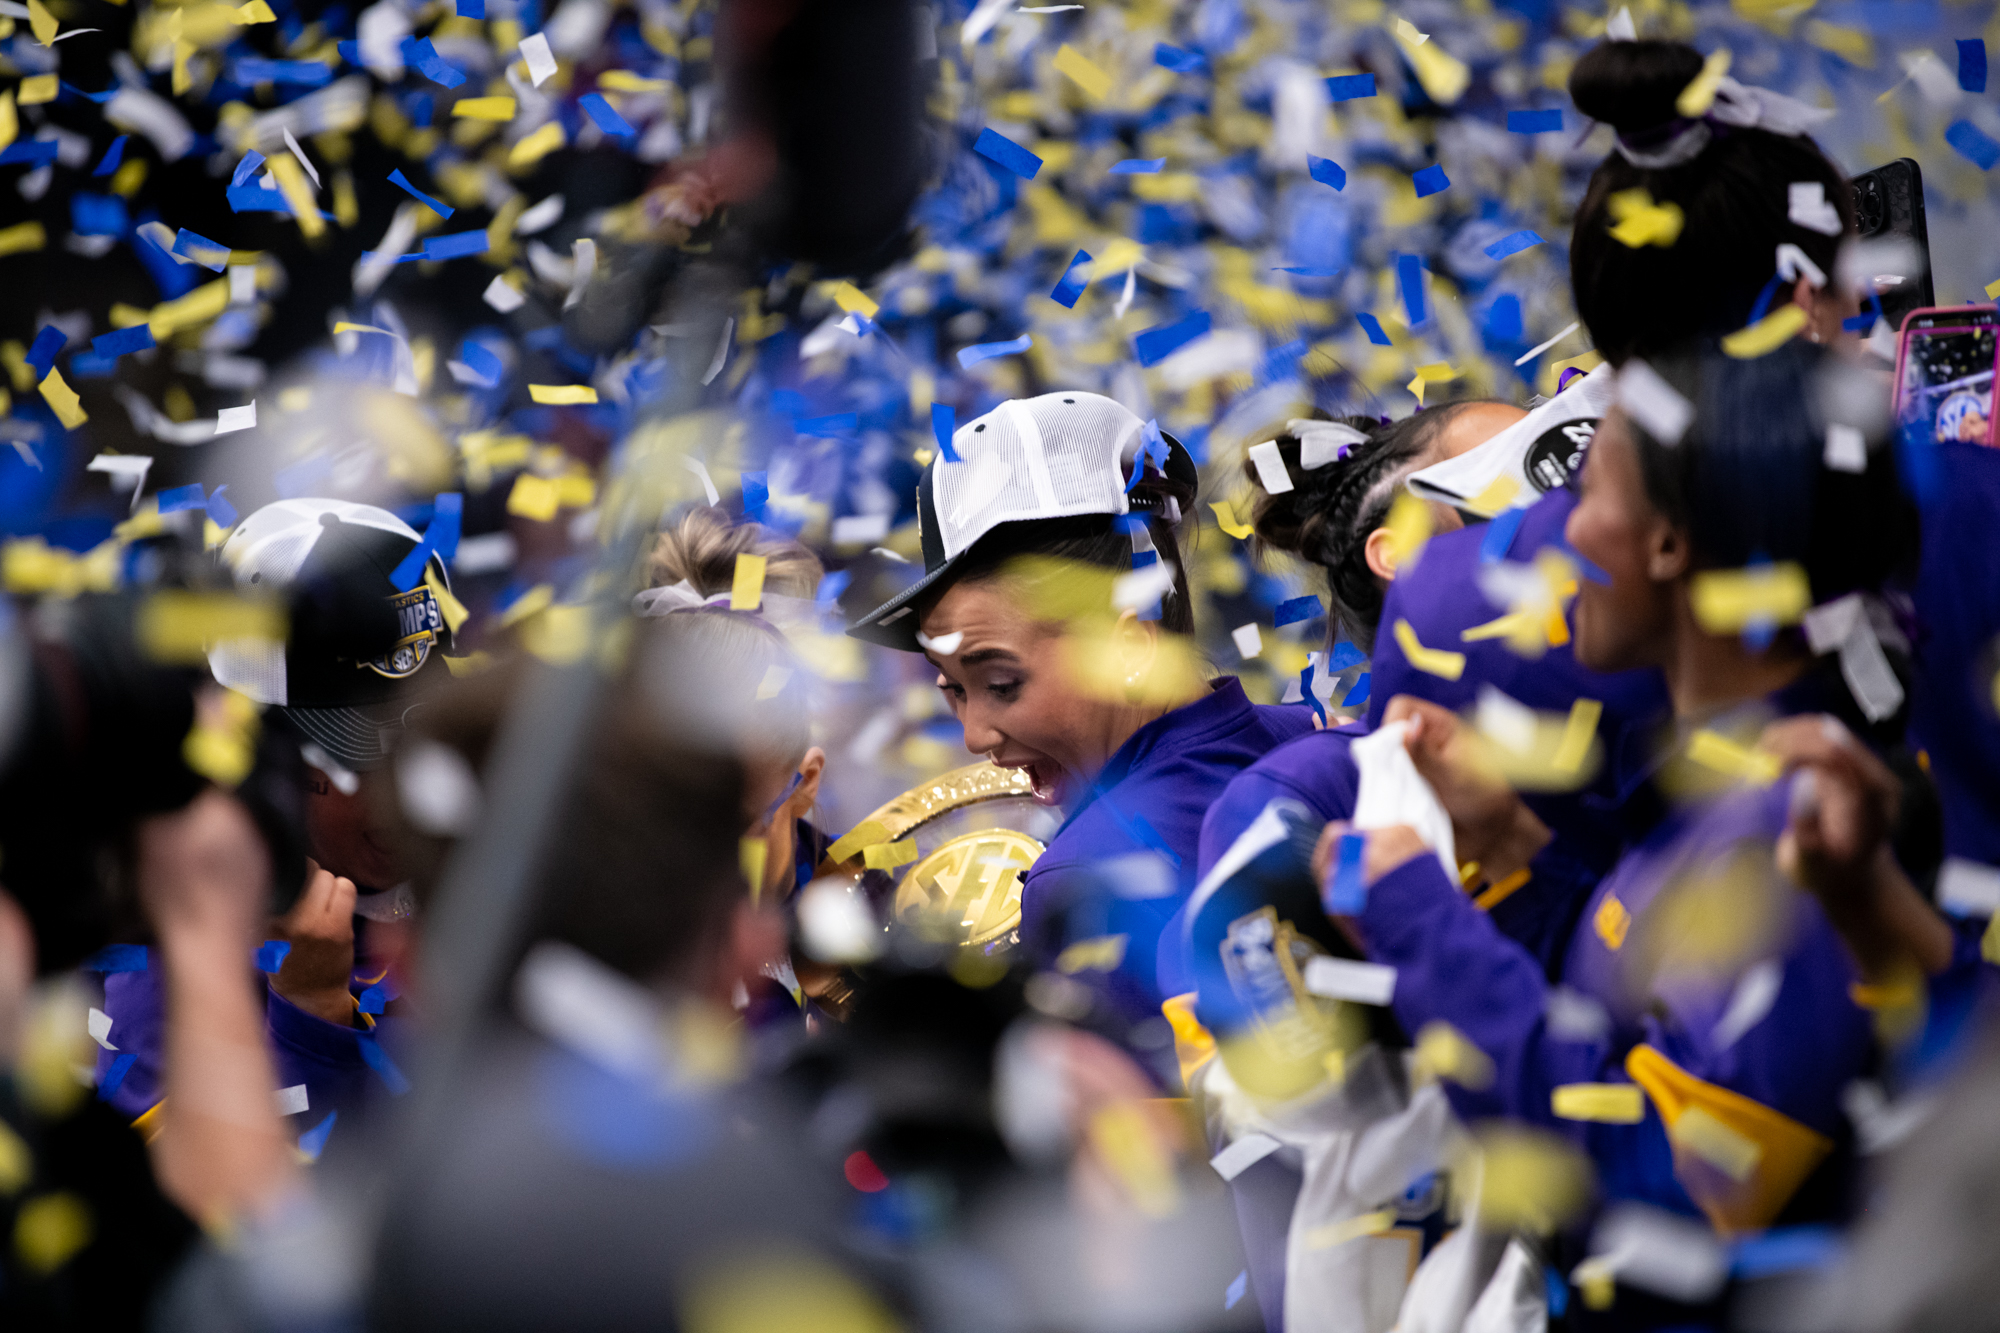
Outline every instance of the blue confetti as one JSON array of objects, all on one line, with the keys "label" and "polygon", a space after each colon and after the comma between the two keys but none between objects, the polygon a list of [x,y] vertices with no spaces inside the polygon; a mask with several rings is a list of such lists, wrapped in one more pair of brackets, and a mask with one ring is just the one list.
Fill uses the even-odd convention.
[{"label": "blue confetti", "polygon": [[1327,185],[1337,191],[1343,190],[1347,179],[1346,171],[1337,163],[1329,159],[1308,155],[1308,169],[1311,179]]},{"label": "blue confetti", "polygon": [[838,570],[830,573],[822,580],[815,594],[815,604],[824,610],[836,608],[839,596],[848,587],[852,580],[852,572],[845,570]]},{"label": "blue confetti", "polygon": [[100,356],[114,357],[155,347],[156,343],[148,323],[142,322],[123,329],[97,337],[92,340],[92,350]]},{"label": "blue confetti", "polygon": [[1961,119],[1949,125],[1944,134],[1946,140],[1957,152],[1982,170],[1989,170],[2000,161],[2000,144],[1980,130],[1968,120]]},{"label": "blue confetti", "polygon": [[1544,243],[1544,239],[1532,230],[1518,230],[1505,236],[1485,247],[1484,252],[1491,259],[1500,260]]},{"label": "blue confetti", "polygon": [[1511,293],[1504,293],[1494,299],[1488,310],[1486,322],[1486,334],[1491,341],[1502,344],[1517,343],[1521,338],[1524,328],[1523,314],[1519,298]]},{"label": "blue confetti", "polygon": [[253,149],[245,153],[233,170],[230,183],[232,187],[243,187],[257,170],[266,161],[262,154]]},{"label": "blue confetti", "polygon": [[229,487],[225,484],[217,489],[207,500],[207,516],[220,527],[226,530],[235,526],[239,516],[238,512],[224,494]]},{"label": "blue confetti", "polygon": [[364,1062],[377,1073],[392,1094],[400,1096],[409,1091],[411,1084],[374,1036],[357,1032],[355,1038]]},{"label": "blue confetti", "polygon": [[1083,270],[1092,262],[1092,256],[1086,251],[1079,249],[1050,294],[1050,298],[1066,308],[1073,308],[1087,286],[1088,277]]},{"label": "blue confetti", "polygon": [[387,1003],[399,998],[399,994],[393,985],[387,981],[366,987],[357,998],[357,1012],[377,1016],[382,1015],[385,1011]]},{"label": "blue confetti", "polygon": [[233,61],[231,77],[237,83],[246,87],[268,83],[302,87],[321,87],[332,81],[333,69],[329,64],[314,60],[278,60],[245,56]]},{"label": "blue confetti", "polygon": [[1301,698],[1311,709],[1314,715],[1323,726],[1327,720],[1326,710],[1314,692],[1314,682],[1315,668],[1310,658],[1300,675]]},{"label": "blue confetti", "polygon": [[504,374],[504,365],[498,355],[474,339],[468,338],[461,343],[457,359],[460,365],[473,372],[483,387],[491,388],[497,385]]},{"label": "blue confetti", "polygon": [[1276,266],[1270,271],[1315,277],[1333,277],[1345,272],[1344,267],[1307,265],[1309,266]]},{"label": "blue confetti", "polygon": [[1006,170],[1025,179],[1034,179],[1044,163],[1041,158],[989,127],[982,130],[974,145],[974,151],[994,162]]},{"label": "blue confetti", "polygon": [[484,229],[427,238],[422,251],[423,259],[434,261],[473,256],[487,252],[490,244],[488,234]]},{"label": "blue confetti", "polygon": [[225,272],[229,265],[230,249],[186,228],[181,228],[177,233],[171,252],[188,259],[215,272]]},{"label": "blue confetti", "polygon": [[1517,110],[1507,112],[1506,128],[1509,132],[1528,135],[1561,131],[1563,126],[1561,109]]},{"label": "blue confetti", "polygon": [[449,89],[454,89],[466,83],[466,74],[442,58],[429,38],[404,37],[399,48],[406,63],[413,66],[427,78]]},{"label": "blue confetti", "polygon": [[161,490],[158,496],[158,512],[162,514],[205,509],[204,487],[199,483]]},{"label": "blue confetti", "polygon": [[1329,665],[1331,671],[1338,673],[1353,666],[1366,663],[1369,657],[1352,642],[1344,639],[1334,644]]},{"label": "blue confetti", "polygon": [[1435,163],[1412,175],[1412,181],[1418,198],[1423,198],[1442,192],[1449,188],[1451,183],[1441,163]]},{"label": "blue confetti", "polygon": [[58,154],[58,144],[53,140],[35,139],[15,142],[0,151],[0,165],[20,163],[30,163],[37,167],[47,165],[55,161]]},{"label": "blue confetti", "polygon": [[943,461],[955,463],[963,461],[955,450],[953,439],[956,426],[954,409],[948,404],[933,403],[931,407],[931,423],[933,435]]},{"label": "blue confetti", "polygon": [[1323,892],[1323,905],[1328,914],[1357,915],[1365,909],[1367,893],[1362,870],[1366,839],[1361,833],[1349,832],[1340,836],[1334,871]]},{"label": "blue confetti", "polygon": [[1357,679],[1355,686],[1341,702],[1341,707],[1356,707],[1369,701],[1372,673],[1364,672]]},{"label": "blue confetti", "polygon": [[448,564],[455,558],[461,535],[464,501],[461,492],[443,492],[435,496],[432,521],[424,536],[439,558]]},{"label": "blue confetti", "polygon": [[114,174],[121,165],[125,149],[130,138],[129,134],[121,134],[114,139],[92,173],[93,177],[105,177]]},{"label": "blue confetti", "polygon": [[338,1111],[329,1113],[324,1120],[301,1135],[298,1141],[299,1151],[310,1161],[317,1161],[323,1152],[325,1145],[338,1118]]},{"label": "blue confetti", "polygon": [[1413,329],[1421,328],[1428,319],[1425,293],[1423,264],[1419,256],[1411,254],[1397,256],[1397,279],[1409,326]]},{"label": "blue confetti", "polygon": [[608,135],[626,138],[636,138],[637,131],[609,102],[601,93],[591,92],[579,97],[579,104],[601,131]]},{"label": "blue confetti", "polygon": [[1154,159],[1128,159],[1120,161],[1109,168],[1108,174],[1118,175],[1155,174],[1163,170],[1166,158]]},{"label": "blue confetti", "polygon": [[1195,311],[1177,322],[1143,331],[1137,335],[1134,341],[1137,358],[1142,366],[1151,368],[1179,348],[1208,333],[1211,327],[1211,317],[1206,311]]},{"label": "blue confetti", "polygon": [[274,212],[289,212],[289,208],[282,194],[275,190],[253,185],[227,187],[226,199],[233,212],[269,211]]},{"label": "blue confetti", "polygon": [[1356,319],[1366,334],[1370,343],[1377,346],[1393,346],[1392,342],[1375,316],[1366,312],[1357,312]]},{"label": "blue confetti", "polygon": [[1842,1246],[1838,1234],[1829,1226],[1803,1225],[1776,1228],[1739,1240],[1732,1246],[1731,1265],[1733,1274],[1740,1279],[1752,1280],[1776,1274],[1812,1268],[1831,1268],[1842,1256]]},{"label": "blue confetti", "polygon": [[1480,547],[1480,559],[1483,564],[1497,563],[1506,557],[1526,512],[1525,508],[1514,508],[1502,512],[1489,521],[1482,536]]},{"label": "blue confetti", "polygon": [[795,422],[795,430],[798,435],[809,438],[853,438],[859,430],[859,413],[848,412],[803,419]]},{"label": "blue confetti", "polygon": [[44,325],[38,332],[36,337],[25,355],[25,361],[38,371],[37,379],[45,378],[53,367],[56,358],[67,342],[67,337],[61,330],[52,325]]},{"label": "blue confetti", "polygon": [[455,9],[455,16],[477,20],[483,20],[486,16],[485,0],[456,0]]},{"label": "blue confetti", "polygon": [[1201,54],[1161,43],[1156,45],[1154,59],[1157,65],[1178,73],[1196,73],[1205,68],[1205,59]]},{"label": "blue confetti", "polygon": [[1337,102],[1373,97],[1377,95],[1375,74],[1370,73],[1328,77],[1326,81],[1331,100]]},{"label": "blue confetti", "polygon": [[740,474],[742,501],[745,517],[753,521],[762,521],[769,498],[768,471],[747,471]]},{"label": "blue confetti", "polygon": [[1245,1269],[1237,1275],[1230,1284],[1225,1294],[1225,1310],[1233,1309],[1242,1299],[1246,1292],[1248,1284],[1248,1273]]},{"label": "blue confetti", "polygon": [[1026,352],[1032,344],[1032,336],[1025,335],[1010,341],[975,344],[962,349],[956,354],[961,369],[968,369],[973,365],[986,360]]},{"label": "blue confetti", "polygon": [[118,196],[77,193],[71,197],[72,229],[79,235],[123,236],[131,227],[124,200]]},{"label": "blue confetti", "polygon": [[1549,1266],[1544,1269],[1546,1306],[1548,1315],[1551,1319],[1560,1319],[1566,1310],[1569,1296],[1567,1281],[1555,1266]]},{"label": "blue confetti", "polygon": [[400,168],[390,172],[389,180],[442,218],[449,219],[455,210],[441,201],[419,190],[409,182]]},{"label": "blue confetti", "polygon": [[137,1061],[137,1054],[128,1052],[116,1056],[98,1085],[97,1094],[100,1099],[108,1100],[118,1091],[129,1072]]},{"label": "blue confetti", "polygon": [[103,947],[84,961],[80,966],[81,970],[106,974],[149,971],[148,949],[144,946],[129,944],[114,944]]},{"label": "blue confetti", "polygon": [[280,971],[292,947],[291,942],[282,940],[267,940],[255,951],[254,960],[257,970],[266,974],[274,974]]},{"label": "blue confetti", "polygon": [[1974,93],[1984,93],[1987,85],[1987,55],[1983,39],[1957,39],[1958,59],[1958,82],[1962,90]]},{"label": "blue confetti", "polygon": [[1310,621],[1324,615],[1323,604],[1318,596],[1309,594],[1300,597],[1289,599],[1279,604],[1274,615],[1274,627],[1282,627],[1290,624]]}]

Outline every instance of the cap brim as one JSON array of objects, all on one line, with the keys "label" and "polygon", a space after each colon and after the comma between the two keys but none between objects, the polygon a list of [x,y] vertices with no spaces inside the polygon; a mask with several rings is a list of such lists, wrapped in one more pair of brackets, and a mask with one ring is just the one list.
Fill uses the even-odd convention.
[{"label": "cap brim", "polygon": [[924,651],[916,638],[920,621],[913,608],[914,601],[940,581],[946,578],[970,550],[947,560],[935,570],[928,571],[920,579],[848,628],[846,632],[849,636],[885,647],[915,653]]},{"label": "cap brim", "polygon": [[408,705],[394,704],[368,707],[303,708],[287,707],[274,710],[304,742],[316,746],[335,762],[357,772],[379,767],[389,756],[397,733],[402,730]]},{"label": "cap brim", "polygon": [[[916,613],[898,614],[911,607],[915,600],[947,576],[980,543],[976,540],[970,547],[945,561],[935,569],[927,571],[922,578],[850,626],[846,632],[849,636],[885,647],[915,653],[924,651],[917,639],[919,625]],[[1199,471],[1186,447],[1172,434],[1162,431],[1162,438],[1168,446],[1167,476],[1193,489],[1198,489]],[[997,531],[1011,524],[1002,523],[990,531]],[[1034,522],[1034,519],[1017,519],[1009,522]],[[926,474],[935,464],[935,460],[926,467]]]}]

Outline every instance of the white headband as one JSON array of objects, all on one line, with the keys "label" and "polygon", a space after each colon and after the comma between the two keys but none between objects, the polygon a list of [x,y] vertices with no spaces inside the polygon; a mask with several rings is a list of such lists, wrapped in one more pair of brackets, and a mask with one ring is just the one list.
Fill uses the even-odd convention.
[{"label": "white headband", "polygon": [[1615,150],[1630,163],[1643,168],[1660,169],[1681,165],[1696,158],[1713,139],[1712,125],[1717,123],[1739,128],[1756,128],[1791,137],[1801,136],[1835,116],[1834,112],[1767,89],[1744,85],[1726,76],[1720,80],[1711,108],[1701,117],[1689,120],[1654,150],[1635,150],[1620,135],[1614,141]]}]

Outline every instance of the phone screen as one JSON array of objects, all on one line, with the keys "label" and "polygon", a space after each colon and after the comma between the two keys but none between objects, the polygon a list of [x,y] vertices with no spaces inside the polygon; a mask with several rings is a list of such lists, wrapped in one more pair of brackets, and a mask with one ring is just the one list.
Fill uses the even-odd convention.
[{"label": "phone screen", "polygon": [[1988,444],[1991,433],[1997,328],[1991,325],[1928,329],[1914,328],[1908,331],[1898,394],[1898,425],[1903,428],[1926,427],[1937,442],[1953,441]]}]

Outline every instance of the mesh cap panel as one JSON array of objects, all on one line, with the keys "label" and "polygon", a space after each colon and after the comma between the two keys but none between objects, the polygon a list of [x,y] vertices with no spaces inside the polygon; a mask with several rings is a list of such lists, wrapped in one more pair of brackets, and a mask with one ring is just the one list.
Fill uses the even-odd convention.
[{"label": "mesh cap panel", "polygon": [[1109,398],[1072,391],[1010,401],[954,432],[953,445],[962,462],[934,464],[933,489],[939,532],[946,559],[955,558],[993,528],[1003,523],[1092,513],[1121,514],[1128,512],[1121,456],[1130,455],[1144,425],[1133,413]]}]

